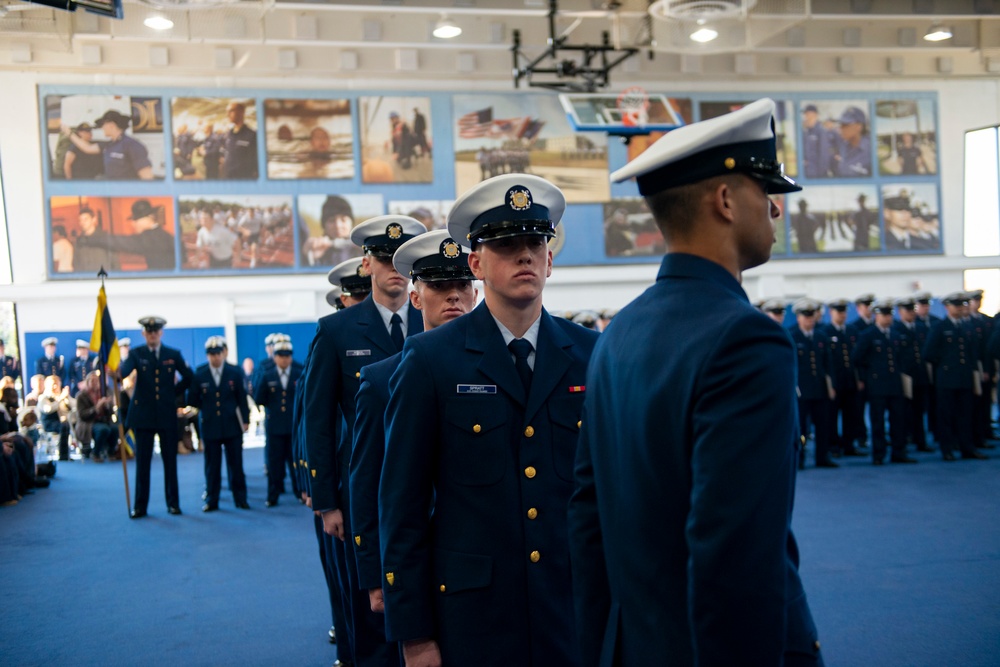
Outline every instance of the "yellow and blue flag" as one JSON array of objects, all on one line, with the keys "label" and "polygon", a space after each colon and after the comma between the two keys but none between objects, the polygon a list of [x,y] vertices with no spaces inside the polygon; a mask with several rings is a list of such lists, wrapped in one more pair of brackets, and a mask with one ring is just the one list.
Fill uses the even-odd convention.
[{"label": "yellow and blue flag", "polygon": [[117,339],[108,308],[105,290],[102,284],[98,296],[98,306],[89,347],[91,351],[99,354],[102,367],[106,366],[113,371],[118,371],[121,360]]}]

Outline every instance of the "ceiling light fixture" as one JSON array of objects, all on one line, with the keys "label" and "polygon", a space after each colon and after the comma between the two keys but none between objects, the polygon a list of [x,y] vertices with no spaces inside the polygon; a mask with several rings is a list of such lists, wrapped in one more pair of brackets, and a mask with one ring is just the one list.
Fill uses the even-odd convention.
[{"label": "ceiling light fixture", "polygon": [[718,36],[718,31],[709,26],[704,19],[699,19],[696,23],[697,28],[689,35],[690,39],[693,41],[701,43],[707,43],[715,40]]},{"label": "ceiling light fixture", "polygon": [[159,15],[151,15],[143,21],[144,25],[154,30],[160,31],[169,30],[174,26],[174,22],[165,16]]},{"label": "ceiling light fixture", "polygon": [[443,16],[436,24],[432,33],[434,37],[442,39],[451,39],[462,34],[462,28],[445,16]]},{"label": "ceiling light fixture", "polygon": [[933,24],[924,35],[923,39],[927,41],[936,42],[952,39],[953,35],[951,28],[940,24]]}]

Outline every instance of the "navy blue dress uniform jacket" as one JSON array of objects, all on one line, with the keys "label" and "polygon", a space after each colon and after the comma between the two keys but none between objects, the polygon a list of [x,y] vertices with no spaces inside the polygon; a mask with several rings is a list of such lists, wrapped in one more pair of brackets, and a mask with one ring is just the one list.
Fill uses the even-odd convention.
[{"label": "navy blue dress uniform jacket", "polygon": [[858,379],[855,367],[851,359],[851,354],[857,340],[857,333],[851,331],[845,326],[844,331],[840,331],[832,324],[827,324],[817,328],[828,338],[830,352],[829,356],[831,376],[834,388],[837,392],[846,391],[853,392],[857,391],[857,383]]},{"label": "navy blue dress uniform jacket", "polygon": [[898,397],[903,395],[902,372],[903,367],[902,338],[898,331],[893,331],[891,327],[887,336],[877,327],[871,327],[862,332],[854,351],[853,358],[869,395],[883,397]]},{"label": "navy blue dress uniform jacket", "polygon": [[978,369],[978,357],[976,353],[975,341],[971,329],[960,322],[956,324],[948,317],[932,325],[925,344],[923,353],[926,361],[934,366],[934,382],[938,387],[952,389],[972,389],[974,385],[973,372]]},{"label": "navy blue dress uniform jacket", "polygon": [[293,361],[288,370],[288,378],[286,387],[282,388],[279,370],[274,365],[259,377],[253,396],[254,400],[258,405],[266,408],[267,419],[265,423],[265,431],[267,435],[291,435],[294,429],[293,410],[296,397],[297,386],[303,373],[302,365]]},{"label": "navy blue dress uniform jacket", "polygon": [[0,377],[9,377],[16,380],[20,377],[20,365],[19,360],[9,355],[3,355],[0,359]]},{"label": "navy blue dress uniform jacket", "polygon": [[[395,354],[397,350],[371,296],[360,304],[326,316],[319,320],[307,367],[303,403],[305,445],[310,466],[313,509],[320,511],[340,509],[348,488],[348,476],[355,412],[354,400],[359,386],[361,368]],[[410,307],[407,328],[409,335],[423,331],[422,315],[417,309]],[[344,427],[338,438],[338,422]]]},{"label": "navy blue dress uniform jacket", "polygon": [[382,579],[378,513],[379,486],[385,453],[385,417],[389,399],[389,380],[399,365],[402,355],[396,354],[389,358],[362,368],[360,385],[356,398],[356,413],[350,469],[349,489],[352,537],[355,542],[355,554],[359,578],[359,587],[364,590],[380,588]]},{"label": "navy blue dress uniform jacket", "polygon": [[[167,429],[175,431],[177,427],[176,398],[186,390],[193,380],[193,373],[178,350],[160,344],[158,361],[148,347],[144,345],[132,348],[128,357],[120,367],[121,377],[126,377],[136,370],[135,390],[129,408],[125,428],[154,430]],[[181,374],[181,379],[175,382],[176,374]]]},{"label": "navy blue dress uniform jacket", "polygon": [[387,637],[393,642],[428,637],[438,641],[444,666],[502,666],[569,667],[580,663],[574,626],[566,517],[589,358],[599,334],[542,311],[532,380],[527,397],[501,333],[485,302],[467,315],[405,342],[401,363],[390,383],[391,396],[386,417],[386,450],[379,495],[380,525]]},{"label": "navy blue dress uniform jacket", "polygon": [[927,338],[928,331],[919,327],[915,322],[911,330],[904,322],[896,320],[892,326],[892,330],[899,338],[899,350],[901,357],[902,372],[912,378],[915,386],[928,386],[930,382],[927,365],[923,357],[923,347]]},{"label": "navy blue dress uniform jacket", "polygon": [[811,339],[807,338],[798,326],[792,326],[789,331],[796,349],[798,370],[798,386],[801,398],[807,400],[828,399],[828,377],[832,378],[831,348],[829,339],[821,332],[815,329]]},{"label": "navy blue dress uniform jacket", "polygon": [[58,376],[63,383],[65,383],[67,371],[63,355],[57,355],[52,359],[43,356],[35,360],[35,375],[43,375],[47,377],[53,375]]},{"label": "navy blue dress uniform jacket", "polygon": [[798,573],[798,551],[790,527],[796,474],[798,429],[794,347],[785,330],[752,307],[737,281],[721,266],[696,256],[674,253],[664,257],[655,285],[621,311],[601,336],[591,362],[576,472],[577,485],[569,509],[575,601],[585,665],[782,665],[796,654],[819,658],[816,632]]},{"label": "navy blue dress uniform jacket", "polygon": [[207,440],[221,440],[243,436],[242,424],[249,424],[249,409],[244,384],[244,374],[237,366],[224,362],[222,366],[222,374],[219,386],[215,385],[210,365],[206,363],[197,368],[192,385],[187,393],[187,404],[199,409],[200,438]]}]

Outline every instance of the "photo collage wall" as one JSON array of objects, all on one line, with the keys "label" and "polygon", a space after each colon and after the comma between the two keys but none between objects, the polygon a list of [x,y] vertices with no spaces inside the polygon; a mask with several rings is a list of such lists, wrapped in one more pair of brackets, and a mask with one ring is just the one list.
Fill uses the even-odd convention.
[{"label": "photo collage wall", "polygon": [[[229,95],[201,90],[150,91],[39,87],[39,91],[42,112],[49,276],[56,279],[93,278],[98,270],[154,276],[324,272],[361,251],[349,241],[352,227],[386,212],[414,216],[430,229],[443,228],[454,199],[482,180],[502,173],[527,172],[549,179],[564,191],[569,205],[551,245],[557,266],[657,262],[666,248],[634,183],[610,184],[607,176],[654,142],[660,135],[636,136],[625,145],[601,133],[573,131],[555,94],[296,94],[241,90]],[[776,222],[775,259],[942,253],[935,94],[907,94],[771,95],[777,102],[778,157],[805,190],[775,199],[784,214]],[[724,114],[754,100],[702,95],[669,99],[686,124]]]}]

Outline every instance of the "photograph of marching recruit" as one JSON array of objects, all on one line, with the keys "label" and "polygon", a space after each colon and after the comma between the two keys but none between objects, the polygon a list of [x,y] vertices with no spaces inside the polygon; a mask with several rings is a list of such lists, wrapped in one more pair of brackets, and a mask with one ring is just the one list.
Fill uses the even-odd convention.
[{"label": "photograph of marching recruit", "polygon": [[800,192],[790,193],[786,197],[791,238],[791,253],[796,254],[839,253],[864,253],[881,250],[878,208],[878,195],[876,186],[812,186]]},{"label": "photograph of marching recruit", "polygon": [[561,188],[570,203],[608,202],[610,198],[610,185],[608,177],[607,134],[599,132],[574,132],[556,96],[524,94],[520,95],[457,95],[453,97],[453,126],[455,145],[456,194],[461,195],[482,180],[505,173],[524,172],[543,177]]},{"label": "photograph of marching recruit", "polygon": [[895,184],[882,186],[882,211],[885,229],[885,244],[886,250],[898,252],[917,251],[928,252],[941,252],[941,242],[940,214],[938,206],[938,189],[936,184]]},{"label": "photograph of marching recruit", "polygon": [[392,201],[388,203],[388,214],[406,215],[419,221],[425,225],[429,231],[443,229],[447,229],[447,216],[454,204],[454,200],[428,200],[424,201]]},{"label": "photograph of marching recruit", "polygon": [[325,100],[305,99],[266,99],[264,103],[267,163],[267,178],[272,179],[351,179],[355,174],[353,147],[353,128],[350,99]]},{"label": "photograph of marching recruit", "polygon": [[110,181],[163,179],[165,175],[163,111],[162,99],[158,97],[135,97],[116,95],[47,95],[44,99],[47,142],[47,160],[49,178],[55,180],[106,180]]},{"label": "photograph of marching recruit", "polygon": [[879,167],[879,173],[886,176],[937,175],[938,153],[937,134],[933,101],[926,99],[875,100],[875,129]]},{"label": "photograph of marching recruit", "polygon": [[817,178],[867,178],[872,176],[872,150],[871,123],[868,100],[828,100],[804,101],[799,103],[801,131],[802,176],[808,179]]},{"label": "photograph of marching recruit", "polygon": [[361,248],[352,243],[350,236],[355,226],[384,213],[384,203],[382,195],[372,194],[344,194],[340,195],[299,195],[298,200],[299,236],[301,247],[300,266],[332,267],[348,259],[362,256]]},{"label": "photograph of marching recruit", "polygon": [[172,197],[114,197],[59,196],[50,198],[51,275],[75,274],[81,278],[94,278],[102,266],[112,275],[116,272],[172,272],[176,269],[174,230],[174,203]]},{"label": "photograph of marching recruit", "polygon": [[378,97],[359,97],[358,106],[361,141],[362,183],[433,183],[433,141],[430,99],[425,97]]},{"label": "photograph of marching recruit", "polygon": [[[775,100],[775,127],[777,160],[784,164],[785,173],[794,177],[798,174],[793,104],[789,101]],[[754,100],[744,100],[740,101],[708,101],[699,103],[700,120],[705,120],[723,115],[738,110]]]},{"label": "photograph of marching recruit", "polygon": [[294,266],[294,227],[292,223],[292,197],[279,195],[201,195],[180,197],[179,202],[182,258],[181,267],[187,270],[209,270],[238,269],[249,271],[260,269],[289,268]]},{"label": "photograph of marching recruit", "polygon": [[257,118],[255,100],[245,98],[222,98],[178,97],[171,100],[171,118],[173,137],[173,156],[174,178],[178,180],[256,180],[258,176]]}]

